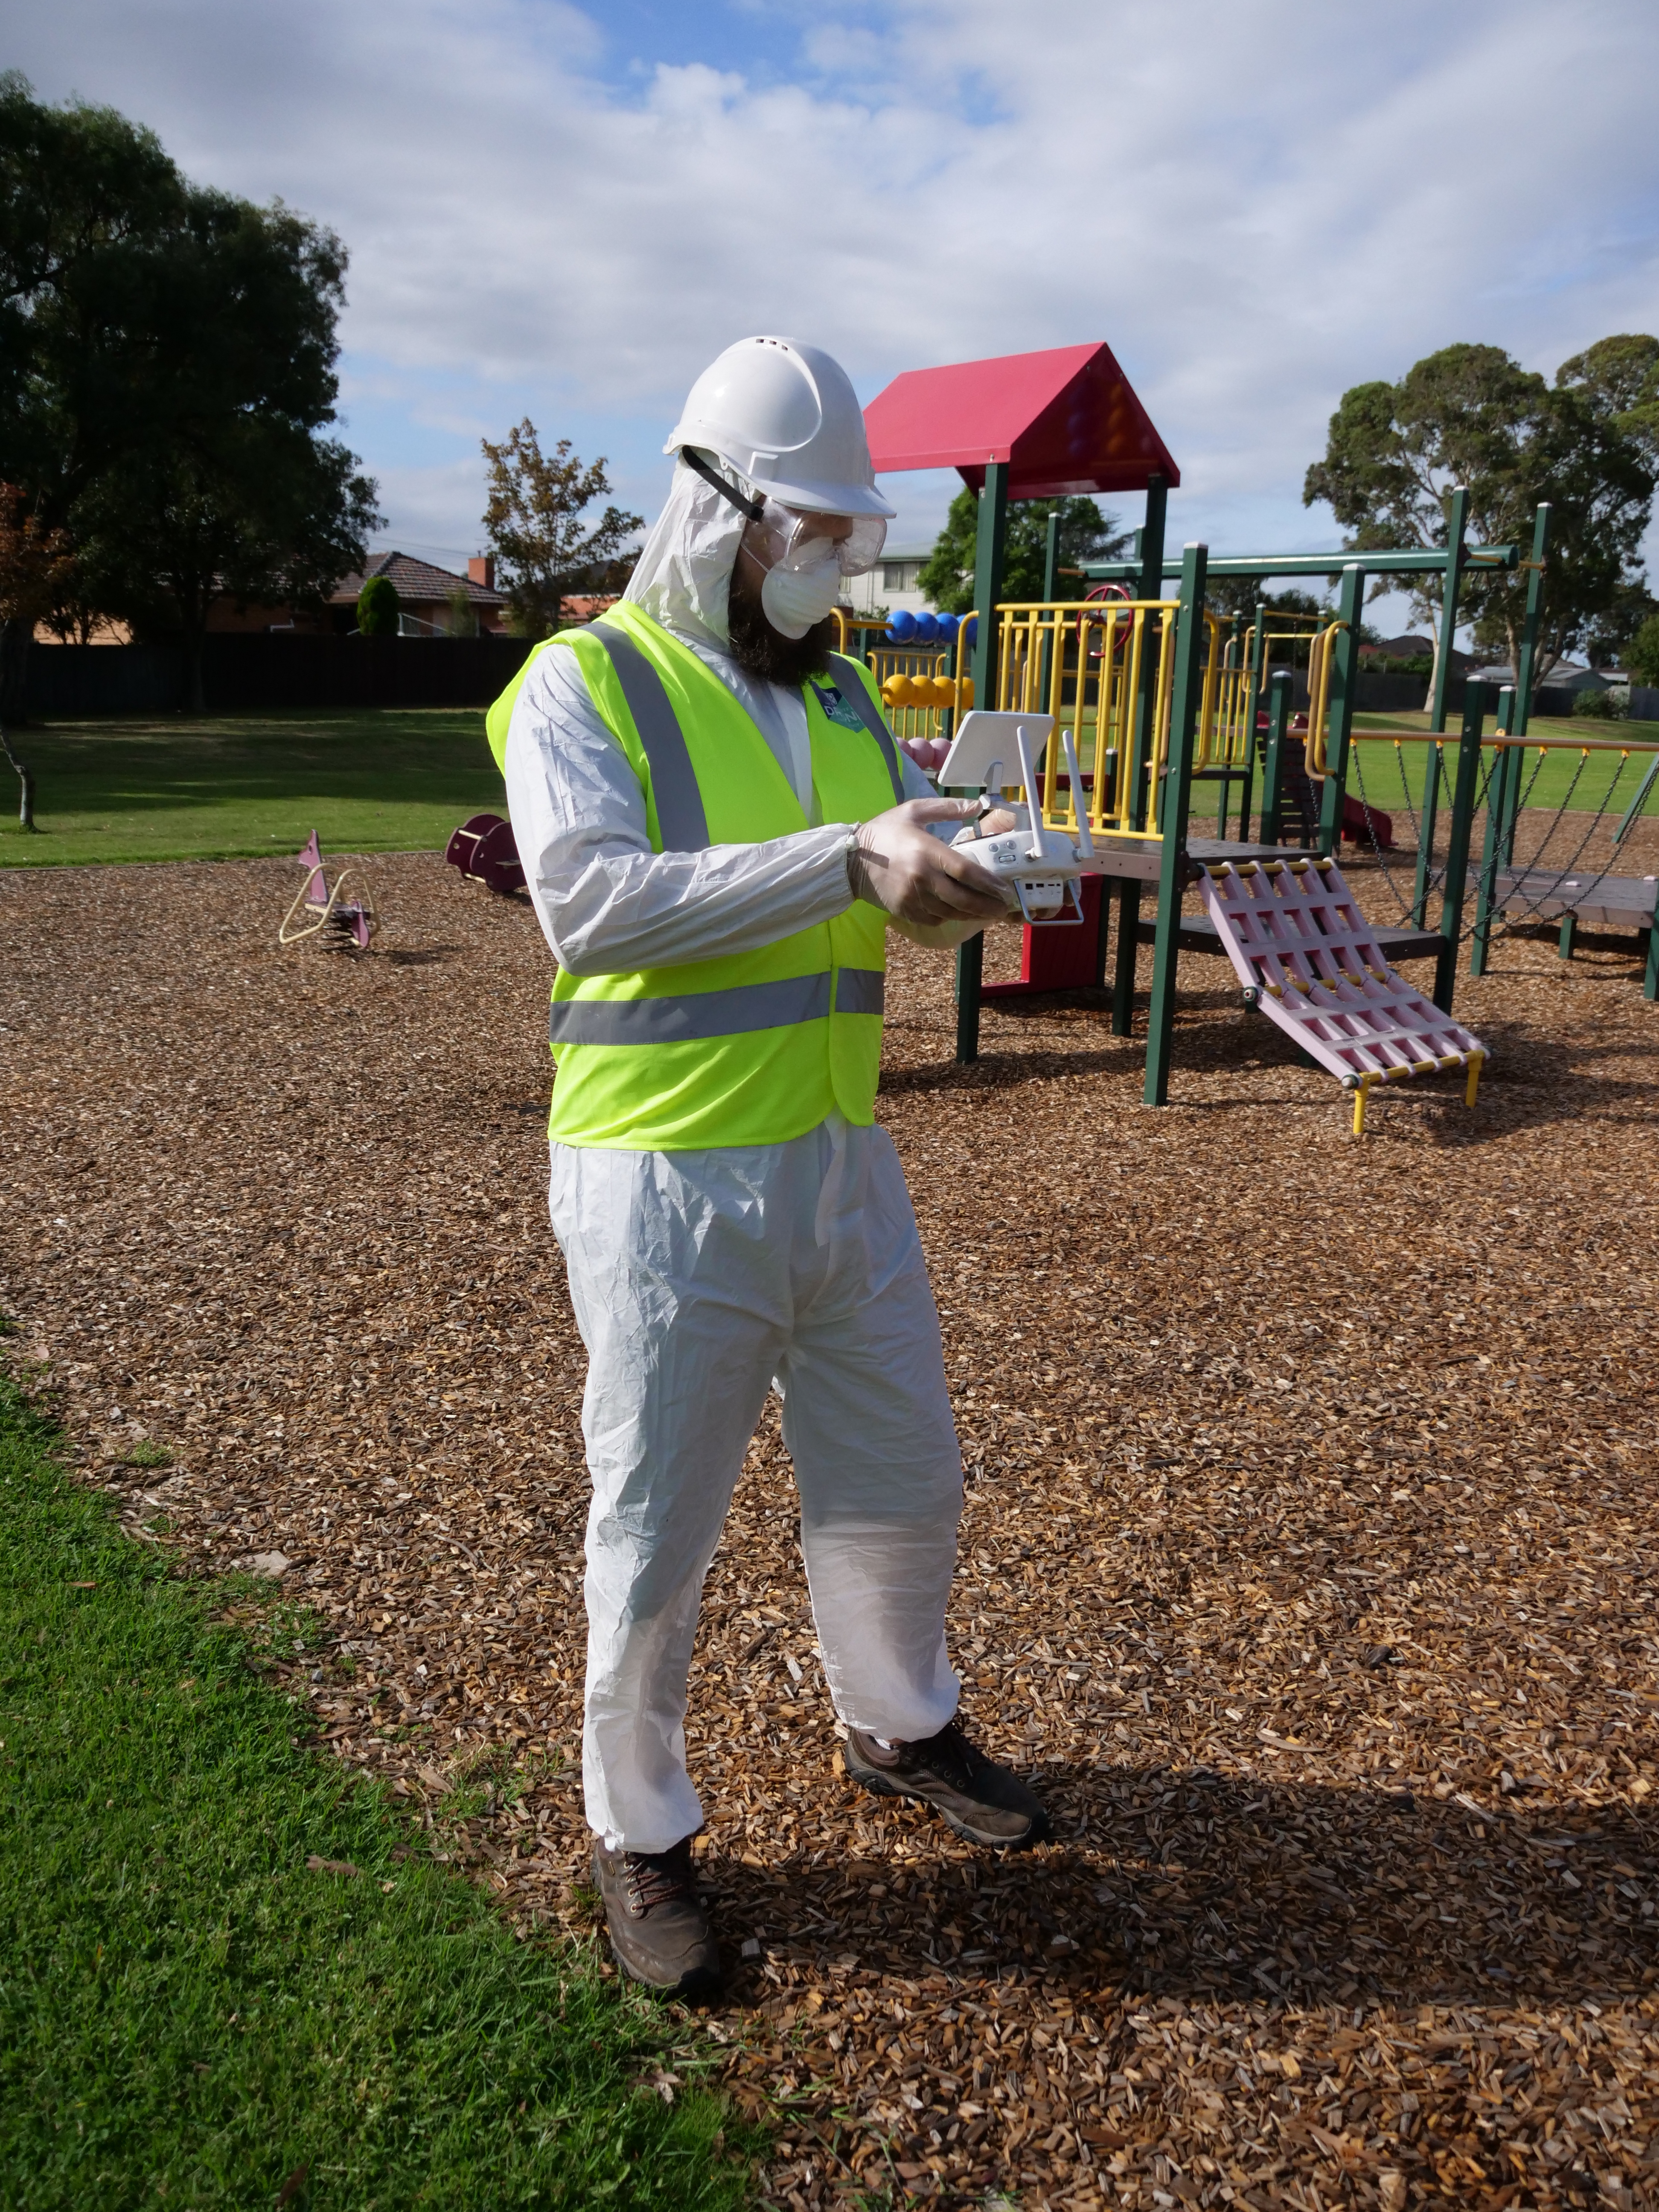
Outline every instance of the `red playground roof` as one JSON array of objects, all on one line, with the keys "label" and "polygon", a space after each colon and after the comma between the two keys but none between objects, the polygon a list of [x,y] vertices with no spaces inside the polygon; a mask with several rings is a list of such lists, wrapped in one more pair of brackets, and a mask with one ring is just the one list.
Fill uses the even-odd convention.
[{"label": "red playground roof", "polygon": [[987,461],[1009,461],[1011,499],[1143,490],[1151,474],[1163,472],[1171,488],[1180,485],[1180,472],[1108,347],[1103,342],[904,373],[894,380],[864,410],[876,473],[953,466],[975,491],[982,487]]}]

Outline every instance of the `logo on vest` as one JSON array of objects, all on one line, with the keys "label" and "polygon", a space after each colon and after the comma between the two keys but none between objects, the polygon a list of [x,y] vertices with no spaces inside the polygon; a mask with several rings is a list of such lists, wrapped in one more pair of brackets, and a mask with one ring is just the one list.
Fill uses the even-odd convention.
[{"label": "logo on vest", "polygon": [[813,683],[812,689],[827,718],[836,725],[853,731],[863,731],[865,724],[855,710],[844,697],[838,687],[833,685],[824,686]]}]

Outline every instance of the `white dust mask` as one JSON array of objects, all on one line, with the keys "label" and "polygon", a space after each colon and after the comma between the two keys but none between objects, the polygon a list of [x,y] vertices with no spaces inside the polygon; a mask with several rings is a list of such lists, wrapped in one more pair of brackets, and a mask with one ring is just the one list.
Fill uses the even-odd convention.
[{"label": "white dust mask", "polygon": [[774,629],[786,637],[796,640],[828,617],[839,600],[842,572],[835,542],[825,538],[811,540],[797,560],[811,551],[812,557],[799,566],[780,563],[768,569],[762,582],[763,612]]}]

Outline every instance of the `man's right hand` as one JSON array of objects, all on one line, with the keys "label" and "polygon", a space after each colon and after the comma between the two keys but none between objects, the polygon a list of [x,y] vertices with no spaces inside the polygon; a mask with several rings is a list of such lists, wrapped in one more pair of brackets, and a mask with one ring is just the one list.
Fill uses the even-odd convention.
[{"label": "man's right hand", "polygon": [[854,850],[849,854],[848,874],[855,896],[879,907],[896,919],[922,926],[969,921],[982,922],[1005,918],[1016,902],[996,878],[969,858],[964,848],[950,847],[927,831],[927,823],[970,820],[981,812],[979,801],[933,799],[908,800],[865,823],[857,832]]}]

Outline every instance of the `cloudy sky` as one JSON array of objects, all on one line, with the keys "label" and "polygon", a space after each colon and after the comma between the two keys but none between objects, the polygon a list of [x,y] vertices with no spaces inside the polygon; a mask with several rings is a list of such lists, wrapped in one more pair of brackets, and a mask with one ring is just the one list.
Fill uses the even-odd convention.
[{"label": "cloudy sky", "polygon": [[[1329,512],[1301,507],[1300,484],[1341,391],[1460,338],[1498,343],[1541,371],[1609,331],[1659,329],[1659,9],[1650,0],[1165,0],[1154,9],[1115,0],[844,0],[832,10],[801,1],[402,0],[392,9],[313,0],[5,0],[3,63],[22,69],[43,96],[107,101],[150,125],[191,175],[263,200],[277,196],[338,229],[352,254],[342,393],[349,438],[381,483],[386,543],[451,562],[479,548],[480,441],[525,415],[586,457],[605,453],[624,503],[653,513],[666,479],[659,447],[696,370],[735,336],[768,330],[817,340],[841,356],[866,398],[902,368],[1104,337],[1111,344],[1183,470],[1171,529],[1221,550],[1315,549],[1337,542]],[[902,511],[891,542],[925,542],[937,528],[954,480],[933,476],[889,479]]]}]

